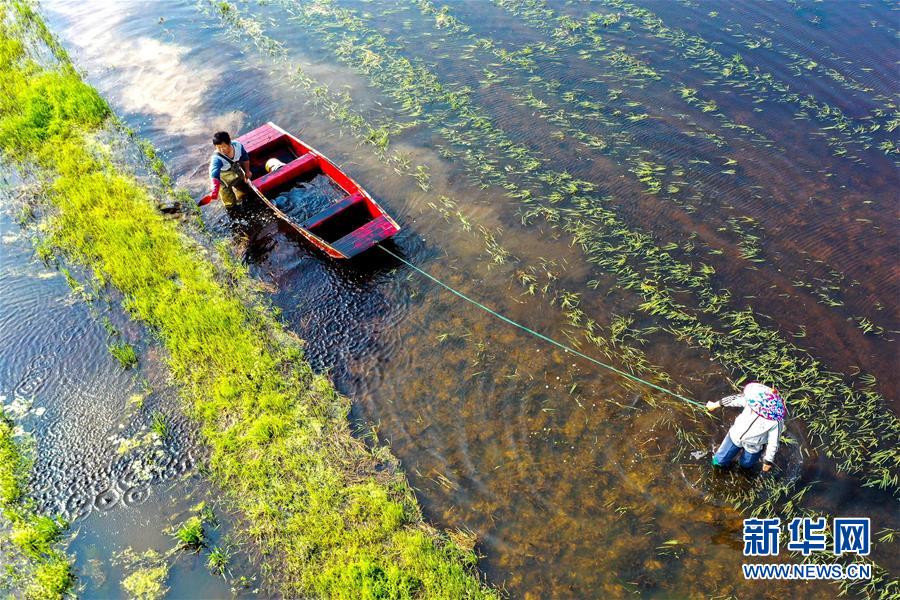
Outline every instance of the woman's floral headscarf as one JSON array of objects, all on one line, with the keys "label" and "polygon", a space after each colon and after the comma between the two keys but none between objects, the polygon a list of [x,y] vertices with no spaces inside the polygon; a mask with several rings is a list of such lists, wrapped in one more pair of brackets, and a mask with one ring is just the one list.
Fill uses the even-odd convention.
[{"label": "woman's floral headscarf", "polygon": [[760,416],[769,420],[782,421],[786,415],[786,407],[784,401],[779,394],[777,390],[759,383],[751,383],[744,387],[743,394],[751,410]]}]

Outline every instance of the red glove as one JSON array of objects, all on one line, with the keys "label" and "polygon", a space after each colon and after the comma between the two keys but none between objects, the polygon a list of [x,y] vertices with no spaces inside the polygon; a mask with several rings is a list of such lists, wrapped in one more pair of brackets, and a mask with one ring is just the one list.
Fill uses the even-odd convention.
[{"label": "red glove", "polygon": [[204,197],[198,202],[198,206],[203,206],[207,204],[211,201],[218,198],[218,194],[220,187],[221,183],[219,179],[211,179],[211,185],[212,189],[211,193]]}]

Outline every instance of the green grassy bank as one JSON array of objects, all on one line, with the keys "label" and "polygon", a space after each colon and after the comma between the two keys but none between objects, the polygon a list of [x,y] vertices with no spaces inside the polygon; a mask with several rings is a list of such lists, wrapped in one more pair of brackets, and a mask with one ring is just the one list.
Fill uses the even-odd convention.
[{"label": "green grassy bank", "polygon": [[424,523],[413,492],[385,449],[371,449],[351,435],[348,419],[349,401],[337,394],[329,380],[314,373],[303,359],[302,345],[263,311],[249,309],[234,290],[245,276],[238,269],[216,266],[197,242],[155,210],[156,201],[135,179],[118,173],[102,152],[84,152],[98,143],[91,135],[108,124],[112,113],[103,99],[79,77],[61,52],[59,68],[43,68],[29,60],[24,41],[46,38],[46,31],[26,5],[0,0],[4,20],[0,34],[0,151],[49,178],[46,227],[50,243],[63,255],[90,268],[99,282],[117,289],[130,316],[149,325],[166,351],[173,378],[181,384],[188,411],[197,419],[211,451],[211,474],[242,514],[245,533],[255,542],[265,567],[284,595],[347,598],[473,598],[498,596],[478,578],[475,552]]}]

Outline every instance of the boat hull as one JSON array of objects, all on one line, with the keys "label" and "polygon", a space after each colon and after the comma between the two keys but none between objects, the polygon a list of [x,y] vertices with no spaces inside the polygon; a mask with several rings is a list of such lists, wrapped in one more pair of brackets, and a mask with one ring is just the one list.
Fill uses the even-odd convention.
[{"label": "boat hull", "polygon": [[[255,194],[282,220],[311,243],[333,258],[348,260],[400,232],[400,227],[367,192],[326,157],[274,123],[270,122],[237,138],[250,155],[251,187]],[[346,194],[342,199],[302,222],[298,223],[278,208],[271,199],[275,193],[318,174],[324,174]],[[266,162],[274,158],[284,165],[268,174],[265,168]]]}]

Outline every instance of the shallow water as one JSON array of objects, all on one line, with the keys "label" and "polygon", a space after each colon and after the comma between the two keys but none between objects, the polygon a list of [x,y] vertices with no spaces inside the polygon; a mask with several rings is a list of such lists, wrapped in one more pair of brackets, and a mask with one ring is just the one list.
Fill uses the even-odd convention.
[{"label": "shallow water", "polygon": [[[212,205],[203,214],[218,236],[230,236],[291,327],[307,340],[307,357],[354,399],[353,417],[361,430],[374,429],[402,461],[430,521],[476,532],[488,579],[519,597],[587,597],[716,595],[822,597],[837,590],[824,584],[746,584],[741,577],[741,520],[723,498],[731,490],[749,485],[742,477],[709,473],[708,454],[728,428],[732,415],[693,425],[683,412],[617,377],[492,319],[375,250],[349,264],[327,260],[264,212],[233,229],[220,206]],[[835,156],[827,123],[797,116],[798,108],[768,93],[727,86],[627,16],[601,31],[605,44],[653,66],[660,79],[642,78],[579,56],[584,46],[567,47],[540,29],[486,2],[455,3],[450,10],[478,36],[510,51],[541,41],[559,47],[555,52],[536,51],[532,72],[497,66],[497,59],[407,4],[340,1],[454,89],[470,85],[473,99],[507,135],[556,168],[595,184],[628,226],[651,233],[660,246],[675,242],[677,255],[715,267],[715,285],[731,290],[735,307],[751,306],[784,336],[839,373],[872,373],[888,405],[897,409],[896,333],[900,327],[895,156],[847,143],[846,155]],[[466,293],[548,336],[581,340],[582,351],[602,357],[566,319],[563,290],[580,294],[579,309],[605,327],[618,316],[633,317],[632,329],[659,324],[637,308],[641,301],[591,265],[567,234],[543,221],[523,226],[522,206],[495,188],[474,184],[462,161],[441,158],[441,134],[428,124],[411,127],[390,143],[431,168],[430,190],[398,174],[285,81],[283,67],[244,38],[230,35],[213,12],[191,2],[113,4],[61,1],[47,2],[44,12],[76,62],[131,126],[157,146],[179,183],[202,195],[211,130],[246,131],[271,119],[325,153],[365,187],[404,226],[390,248]],[[699,36],[725,56],[741,53],[746,64],[859,120],[897,100],[896,71],[896,14],[888,4],[643,3],[671,26]],[[282,3],[238,3],[240,11],[286,48],[290,62],[354,99],[354,106],[371,120],[411,118],[369,78],[335,59],[329,41],[293,23]],[[835,515],[871,515],[874,529],[899,526],[895,499],[836,472],[833,461],[810,445],[805,424],[793,419],[788,430],[797,443],[779,451],[780,477],[801,486],[815,482],[804,504]],[[642,351],[701,403],[730,392],[726,369],[663,330],[643,334]],[[576,114],[566,92],[605,101],[602,114],[571,120],[575,128],[609,140],[609,150],[595,153],[545,116],[556,111]],[[549,108],[523,107],[520,94],[532,76],[554,82],[556,92],[540,93]],[[553,12],[577,17],[618,11],[597,4],[550,2]],[[651,193],[634,172],[638,159],[661,167],[662,191]],[[683,102],[679,89],[691,87],[717,107],[709,112]],[[884,544],[872,556],[896,577],[898,552]],[[494,262],[484,232],[492,234],[518,261]],[[864,316],[884,333],[864,333],[857,324]],[[875,142],[892,138],[880,116]],[[534,294],[520,284],[525,275],[536,278]],[[699,435],[681,442],[678,428]],[[492,84],[488,71],[508,77]]]}]

